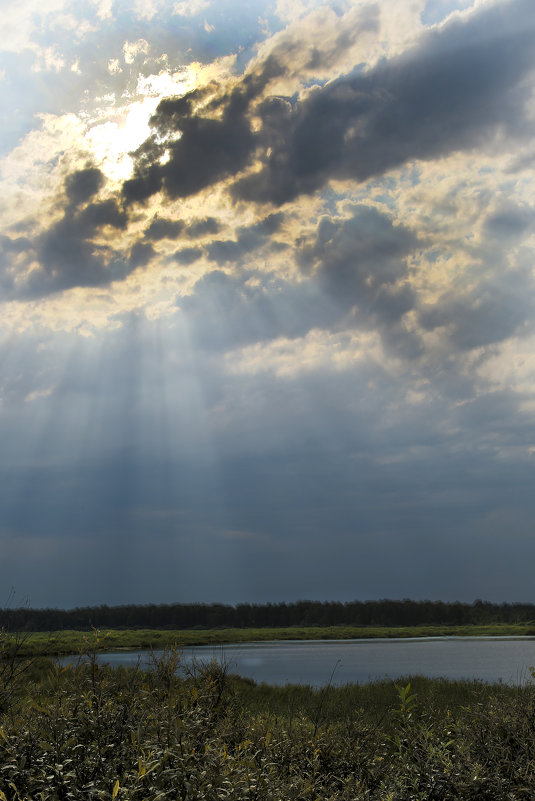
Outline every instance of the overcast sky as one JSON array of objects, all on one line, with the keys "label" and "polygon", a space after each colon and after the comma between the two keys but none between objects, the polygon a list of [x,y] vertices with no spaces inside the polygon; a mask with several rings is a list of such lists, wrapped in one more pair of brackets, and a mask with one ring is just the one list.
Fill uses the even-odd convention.
[{"label": "overcast sky", "polygon": [[414,598],[535,602],[535,46],[534,0],[332,0],[18,0],[0,20],[0,589],[32,607],[96,604]]}]

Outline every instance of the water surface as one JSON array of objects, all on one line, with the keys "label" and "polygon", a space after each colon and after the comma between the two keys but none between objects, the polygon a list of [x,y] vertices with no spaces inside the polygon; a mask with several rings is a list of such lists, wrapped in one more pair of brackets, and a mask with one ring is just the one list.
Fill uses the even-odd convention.
[{"label": "water surface", "polygon": [[[328,683],[332,675],[332,684],[338,686],[350,683],[365,683],[384,678],[395,679],[404,676],[417,674],[433,678],[467,679],[518,684],[531,680],[530,666],[535,666],[535,637],[433,637],[356,640],[283,641],[231,644],[220,646],[201,646],[181,649],[183,664],[190,664],[194,660],[205,662],[214,658],[227,664],[230,672],[274,685],[290,683],[308,684],[319,687]],[[150,655],[147,651],[108,652],[98,656],[99,660],[113,666],[141,664],[146,667],[150,662]]]}]

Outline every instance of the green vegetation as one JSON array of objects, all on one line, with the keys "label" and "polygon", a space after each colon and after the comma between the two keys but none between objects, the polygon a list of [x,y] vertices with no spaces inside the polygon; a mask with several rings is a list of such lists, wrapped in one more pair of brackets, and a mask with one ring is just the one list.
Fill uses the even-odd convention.
[{"label": "green vegetation", "polygon": [[471,603],[380,599],[375,601],[325,602],[303,600],[291,603],[239,604],[235,606],[217,603],[207,604],[160,604],[83,607],[69,610],[17,608],[0,610],[0,626],[11,631],[42,631],[108,629],[159,629],[168,630],[238,628],[339,627],[381,627],[442,626],[446,627],[528,624],[535,626],[535,605],[524,603],[509,603],[495,604],[480,600]]},{"label": "green vegetation", "polygon": [[[101,652],[125,649],[160,649],[176,644],[182,647],[198,645],[211,645],[259,641],[288,640],[351,639],[407,637],[451,636],[522,636],[535,634],[535,626],[526,624],[508,625],[464,626],[366,627],[347,627],[343,626],[327,627],[251,628],[164,630],[143,629],[139,630],[104,630],[100,632],[98,647]],[[27,632],[19,646],[20,654],[24,656],[50,655],[54,656],[78,653],[91,636],[89,632],[67,630],[56,632]]]},{"label": "green vegetation", "polygon": [[154,658],[151,670],[100,667],[95,656],[102,643],[96,631],[86,645],[85,657],[62,669],[50,659],[21,659],[21,640],[0,633],[0,801],[64,801],[68,799],[118,799],[129,801],[197,800],[270,801],[521,801],[535,797],[535,685],[519,687],[415,678],[396,684],[389,682],[340,688],[270,687],[228,675],[224,665],[200,663],[177,676],[181,653],[170,647],[161,658]]}]

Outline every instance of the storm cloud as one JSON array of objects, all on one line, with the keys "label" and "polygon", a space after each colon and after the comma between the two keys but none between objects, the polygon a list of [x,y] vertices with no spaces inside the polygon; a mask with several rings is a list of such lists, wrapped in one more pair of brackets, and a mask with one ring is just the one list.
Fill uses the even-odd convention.
[{"label": "storm cloud", "polygon": [[432,307],[422,309],[419,314],[419,322],[427,330],[441,330],[442,336],[450,341],[455,350],[468,350],[498,343],[516,334],[524,327],[533,328],[533,300],[535,296],[535,284],[530,270],[520,269],[508,270],[502,274],[478,281],[475,288],[463,295],[459,295],[449,292],[440,297]]},{"label": "storm cloud", "polygon": [[401,226],[394,227],[388,216],[371,207],[357,206],[349,218],[338,222],[326,217],[319,223],[315,240],[311,245],[301,248],[298,253],[298,261],[305,273],[312,271],[323,289],[347,310],[357,306],[363,316],[376,315],[397,319],[412,307],[411,294],[403,284],[403,279],[407,278],[406,256],[418,245],[417,237],[409,230]]},{"label": "storm cloud", "polygon": [[[245,76],[236,87],[227,92],[216,85],[193,91],[181,97],[165,99],[159,105],[151,121],[156,134],[144,143],[137,152],[135,176],[124,183],[123,196],[126,203],[142,202],[162,189],[171,198],[187,197],[229,176],[235,175],[248,165],[256,145],[256,138],[252,130],[248,113],[251,104],[264,89],[271,79],[281,74],[281,69],[274,59],[268,58],[260,69]],[[159,161],[166,152],[167,160],[163,165]],[[161,144],[160,140],[168,140]]]},{"label": "storm cloud", "polygon": [[12,9],[21,43],[11,61],[0,56],[0,75],[18,140],[14,150],[1,154],[0,315],[0,582],[30,596],[32,605],[197,601],[262,601],[399,596],[532,601],[535,358],[534,195],[535,7],[531,0],[289,2],[244,4],[160,0],[155,4],[99,3],[102,14],[70,3],[69,14],[31,16],[23,4]]},{"label": "storm cloud", "polygon": [[248,254],[263,246],[268,240],[271,246],[276,244],[274,236],[283,224],[284,216],[281,212],[268,216],[249,226],[239,226],[236,230],[236,239],[220,240],[213,239],[207,247],[209,258],[221,265],[228,263],[237,264]]},{"label": "storm cloud", "polygon": [[492,143],[495,136],[505,133],[524,141],[532,135],[532,127],[524,108],[532,89],[522,81],[535,66],[532,44],[535,28],[533,15],[525,0],[520,0],[481,10],[466,20],[454,20],[440,29],[423,35],[421,43],[408,52],[367,70],[357,67],[353,73],[311,91],[307,98],[294,104],[277,98],[267,98],[258,110],[262,123],[260,137],[264,150],[263,169],[239,180],[232,190],[235,198],[279,204],[318,190],[330,179],[362,181],[413,160],[436,158],[452,152]]},{"label": "storm cloud", "polygon": [[135,255],[134,261],[124,260],[114,252],[111,246],[94,241],[95,235],[107,227],[118,230],[125,230],[127,222],[126,215],[113,199],[90,203],[81,209],[66,209],[64,216],[47,230],[35,243],[35,252],[40,267],[29,275],[21,290],[22,295],[28,297],[37,297],[65,290],[77,286],[95,286],[109,284],[112,280],[124,278],[137,264]]},{"label": "storm cloud", "polygon": [[[535,28],[529,0],[514,0],[479,9],[465,18],[455,18],[421,36],[419,43],[401,55],[383,60],[368,69],[358,64],[352,72],[322,86],[313,87],[299,99],[267,95],[270,82],[291,70],[279,49],[254,71],[244,76],[231,91],[219,86],[195,90],[182,97],[162,100],[152,120],[155,135],[138,150],[135,176],[124,184],[123,193],[126,203],[144,202],[153,194],[163,190],[170,198],[185,198],[247,169],[255,158],[261,167],[237,179],[231,190],[234,199],[281,205],[301,195],[314,193],[332,179],[363,181],[414,160],[429,160],[460,150],[492,145],[501,135],[527,142],[533,130],[525,106],[532,92],[525,80],[535,66],[532,44]],[[163,164],[159,162],[166,151],[169,159]],[[259,129],[252,124],[253,117],[260,121]],[[289,42],[289,52],[299,43]]]}]

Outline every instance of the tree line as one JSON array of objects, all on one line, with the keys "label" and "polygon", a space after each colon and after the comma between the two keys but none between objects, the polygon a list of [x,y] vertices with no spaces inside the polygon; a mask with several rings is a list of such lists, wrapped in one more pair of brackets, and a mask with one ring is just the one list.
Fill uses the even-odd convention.
[{"label": "tree line", "polygon": [[303,600],[290,603],[270,603],[262,604],[240,603],[236,605],[197,603],[158,604],[78,607],[68,610],[50,608],[36,609],[22,607],[0,610],[0,627],[13,631],[51,631],[68,629],[87,630],[91,628],[139,628],[176,629],[228,627],[239,628],[337,626],[365,626],[466,625],[470,624],[523,623],[535,620],[535,605],[528,603],[504,603],[498,604],[477,600],[472,603],[381,599],[373,601],[325,602]]}]

